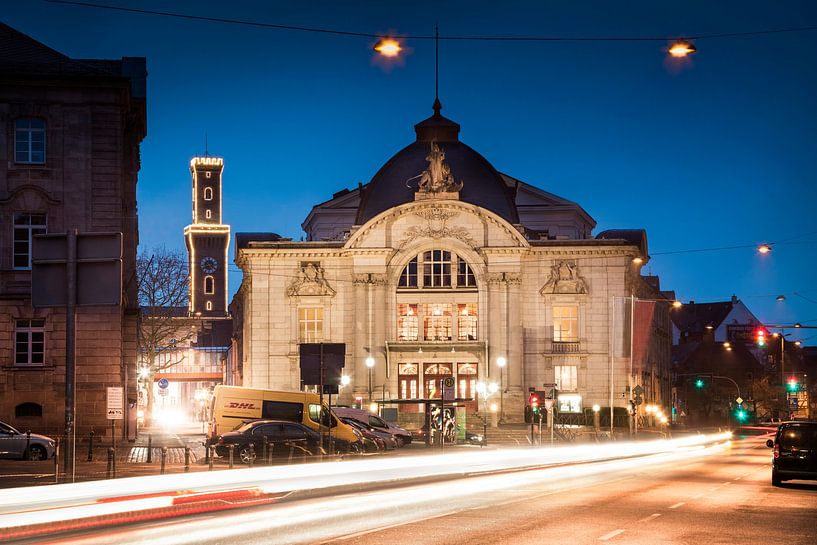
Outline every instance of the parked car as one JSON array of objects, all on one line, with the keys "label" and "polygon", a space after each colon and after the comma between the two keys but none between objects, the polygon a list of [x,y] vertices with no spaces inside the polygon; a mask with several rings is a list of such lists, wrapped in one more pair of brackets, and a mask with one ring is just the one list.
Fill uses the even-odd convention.
[{"label": "parked car", "polygon": [[333,407],[333,412],[339,417],[344,417],[353,418],[378,430],[387,432],[395,437],[400,447],[404,446],[412,441],[412,434],[398,425],[388,422],[380,417],[366,410],[347,407]]},{"label": "parked car", "polygon": [[[387,442],[381,435],[372,431],[373,429],[358,421],[351,418],[340,417],[340,420],[356,428],[360,433],[363,446],[365,452],[375,452],[387,449]],[[392,437],[388,434],[388,439],[393,447],[394,443]]]},{"label": "parked car", "polygon": [[342,421],[354,426],[363,433],[361,434],[372,436],[379,440],[381,450],[389,450],[401,447],[401,444],[396,437],[396,436],[389,432],[382,429],[376,428],[354,418],[346,417],[340,417]]},{"label": "parked car", "polygon": [[54,456],[55,450],[55,440],[44,435],[23,433],[6,423],[0,421],[0,458],[26,459],[35,461],[48,459]]},{"label": "parked car", "polygon": [[288,456],[293,449],[295,454],[301,456],[309,456],[320,453],[320,435],[303,424],[276,420],[255,420],[244,424],[233,431],[222,434],[214,442],[216,454],[226,458],[229,454],[229,445],[234,445],[234,452],[237,459],[246,464],[252,459],[262,456],[264,440],[272,447],[271,453],[272,457]]},{"label": "parked car", "polygon": [[773,449],[772,484],[777,487],[784,481],[792,479],[817,480],[817,422],[792,421],[780,424],[774,439],[769,439],[766,444]]}]

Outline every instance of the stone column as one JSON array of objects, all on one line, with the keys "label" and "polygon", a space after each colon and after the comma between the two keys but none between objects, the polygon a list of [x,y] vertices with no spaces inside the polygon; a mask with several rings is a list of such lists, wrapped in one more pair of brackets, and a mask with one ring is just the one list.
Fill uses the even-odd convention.
[{"label": "stone column", "polygon": [[521,306],[522,302],[521,291],[522,286],[520,273],[505,273],[505,287],[507,299],[507,310],[508,314],[507,323],[507,369],[508,391],[504,401],[506,405],[505,409],[506,419],[512,422],[523,420],[524,395],[529,385],[524,383],[525,379],[524,343],[523,330],[521,318]]},{"label": "stone column", "polygon": [[354,304],[354,344],[352,352],[354,361],[346,363],[353,371],[353,397],[361,396],[365,398],[368,391],[368,371],[365,365],[365,360],[367,356],[368,304],[367,296],[368,274],[355,274],[353,278]]},{"label": "stone column", "polygon": [[376,400],[381,398],[384,383],[387,390],[391,390],[391,385],[388,381],[386,370],[385,344],[387,339],[387,324],[391,323],[386,297],[387,289],[385,274],[371,274],[371,281],[373,288],[373,325],[372,354],[376,362],[373,375],[373,396]]}]

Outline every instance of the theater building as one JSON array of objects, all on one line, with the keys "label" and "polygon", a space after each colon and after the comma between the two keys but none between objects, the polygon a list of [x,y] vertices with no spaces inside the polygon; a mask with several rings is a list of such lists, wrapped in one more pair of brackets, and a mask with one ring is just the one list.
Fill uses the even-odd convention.
[{"label": "theater building", "polygon": [[438,100],[433,115],[415,126],[416,140],[391,157],[366,185],[336,193],[332,199],[313,207],[302,225],[306,233],[305,241],[286,240],[270,233],[237,234],[235,261],[243,272],[243,282],[232,303],[239,370],[245,387],[300,389],[299,344],[306,342],[345,343],[348,385],[340,390],[340,403],[352,403],[358,398],[407,400],[440,397],[440,378],[454,377],[457,398],[472,398],[468,411],[484,410],[477,388],[478,381],[496,382],[500,390],[489,397],[508,422],[522,421],[530,391],[557,385],[560,411],[578,414],[595,404],[625,408],[628,401],[627,388],[636,372],[622,343],[629,334],[629,318],[614,315],[617,301],[642,292],[644,284],[634,257],[647,258],[646,234],[641,230],[606,231],[594,237],[595,221],[580,205],[502,173],[477,152],[459,140],[460,125],[442,116]]}]

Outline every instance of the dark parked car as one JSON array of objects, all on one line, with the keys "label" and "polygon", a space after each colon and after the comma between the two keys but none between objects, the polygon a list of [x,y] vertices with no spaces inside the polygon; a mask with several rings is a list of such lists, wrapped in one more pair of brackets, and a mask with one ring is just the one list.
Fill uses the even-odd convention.
[{"label": "dark parked car", "polygon": [[[386,440],[371,429],[355,419],[341,417],[340,420],[356,429],[361,435],[361,439],[363,446],[365,452],[375,452],[388,449],[387,448]],[[391,436],[389,436],[389,440],[391,441]]]},{"label": "dark parked car", "polygon": [[379,446],[381,450],[389,450],[397,448],[401,446],[401,444],[397,438],[391,432],[371,426],[355,418],[345,417],[341,417],[342,421],[356,428],[365,436],[372,436],[378,439]]},{"label": "dark parked car", "polygon": [[3,422],[0,422],[0,458],[28,459],[36,461],[49,459],[54,456],[55,448],[55,441],[49,437],[37,434],[31,434],[23,433]]},{"label": "dark parked car", "polygon": [[222,457],[229,457],[229,445],[235,445],[234,452],[237,460],[246,463],[251,459],[262,456],[265,438],[272,450],[270,454],[274,457],[289,456],[291,451],[298,456],[308,456],[320,453],[320,434],[301,424],[286,421],[268,420],[257,420],[246,423],[233,431],[222,434],[214,443],[216,454]]},{"label": "dark parked car", "polygon": [[772,472],[772,484],[777,487],[784,481],[792,479],[817,480],[817,422],[793,421],[780,424],[774,440],[768,439],[767,446],[774,449]]}]

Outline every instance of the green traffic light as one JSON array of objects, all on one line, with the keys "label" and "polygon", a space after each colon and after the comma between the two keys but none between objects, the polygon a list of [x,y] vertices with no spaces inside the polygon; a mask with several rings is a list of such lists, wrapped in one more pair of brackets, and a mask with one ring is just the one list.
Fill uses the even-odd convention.
[{"label": "green traffic light", "polygon": [[703,388],[704,386],[704,380],[699,378],[699,379],[696,380],[695,383],[696,388]]},{"label": "green traffic light", "polygon": [[738,420],[742,421],[746,419],[747,415],[747,413],[743,410],[739,410],[736,416]]}]

